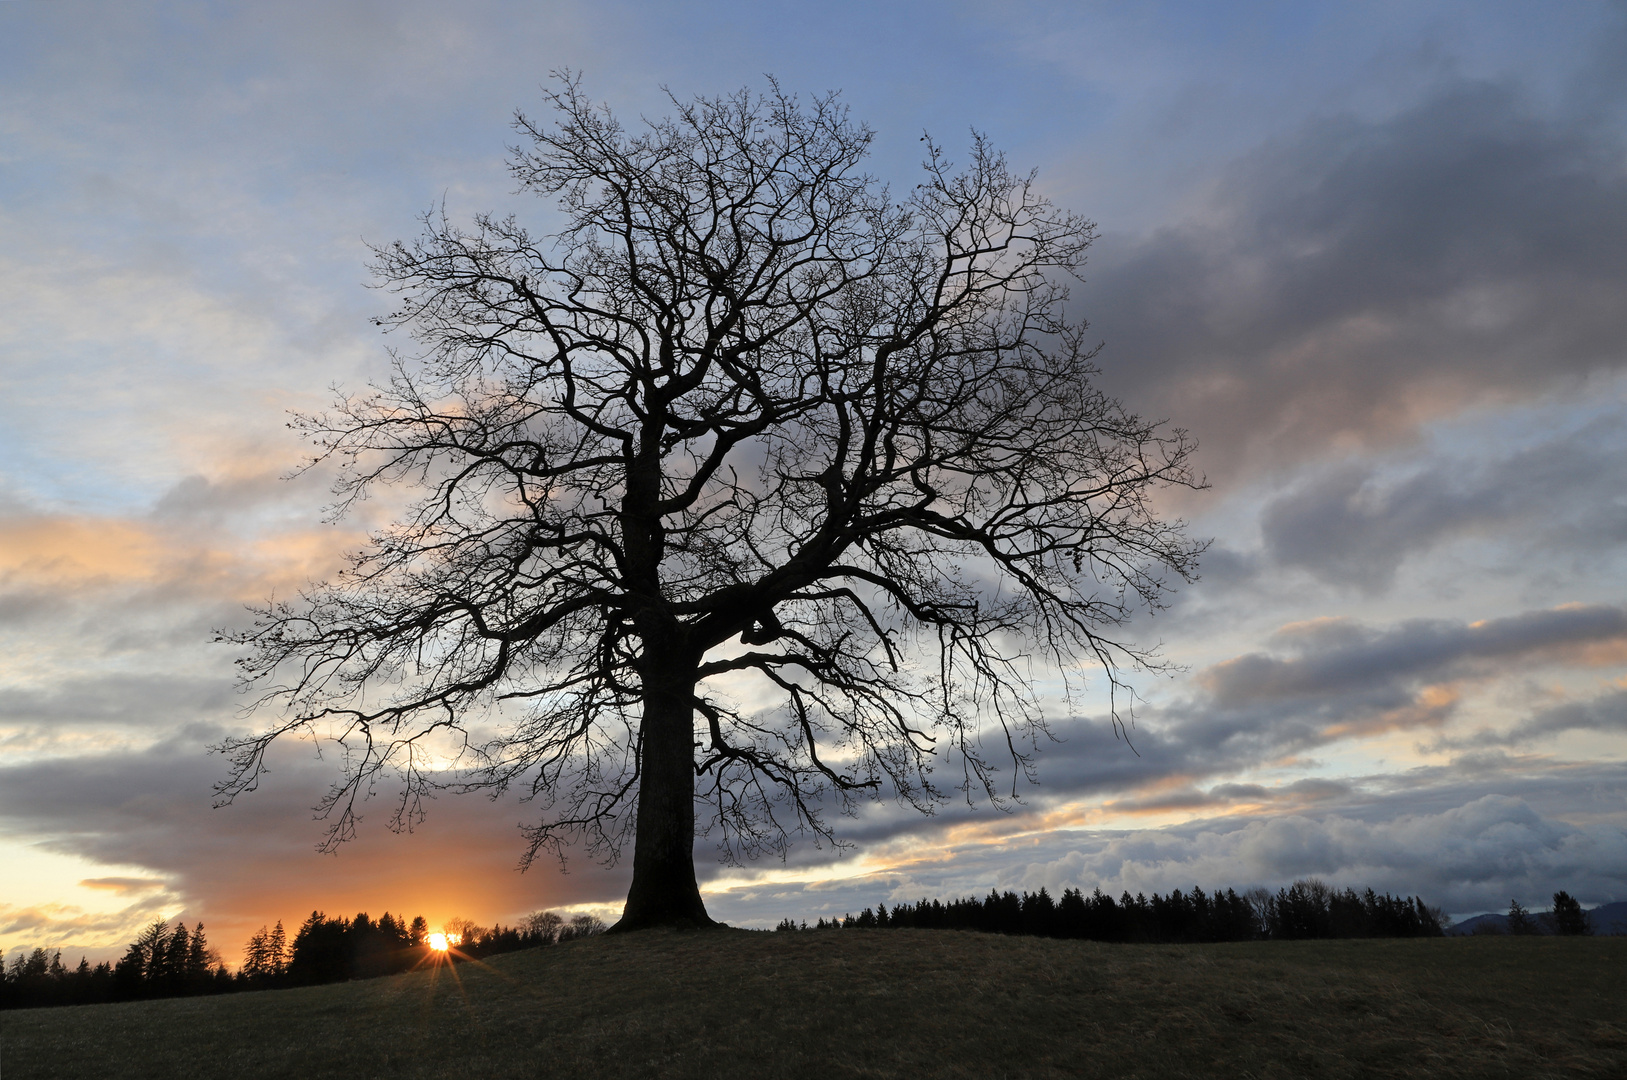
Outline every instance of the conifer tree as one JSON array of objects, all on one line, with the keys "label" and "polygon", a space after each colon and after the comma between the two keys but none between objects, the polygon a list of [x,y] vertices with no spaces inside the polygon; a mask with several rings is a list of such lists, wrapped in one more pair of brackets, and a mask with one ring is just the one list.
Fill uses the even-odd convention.
[{"label": "conifer tree", "polygon": [[1555,934],[1571,936],[1586,935],[1592,933],[1587,914],[1581,907],[1579,902],[1566,891],[1558,891],[1553,896],[1552,918]]},{"label": "conifer tree", "polygon": [[169,931],[167,921],[160,919],[145,927],[131,945],[122,963],[128,962],[133,975],[137,980],[149,982],[160,977],[167,950]]},{"label": "conifer tree", "polygon": [[245,948],[244,959],[240,970],[243,976],[251,979],[263,977],[271,973],[267,930],[263,925],[249,940]]},{"label": "conifer tree", "polygon": [[133,942],[113,969],[116,992],[120,1000],[127,1000],[140,995],[144,980],[144,968],[137,945]]},{"label": "conifer tree", "polygon": [[177,988],[185,980],[191,951],[190,935],[183,922],[178,923],[165,945],[163,951],[163,959],[156,977],[173,988]]},{"label": "conifer tree", "polygon": [[185,968],[185,977],[189,986],[196,988],[202,986],[209,977],[214,958],[213,951],[209,946],[204,931],[204,927],[201,921],[196,924],[192,933]]},{"label": "conifer tree", "polygon": [[278,920],[270,934],[267,943],[267,958],[269,974],[275,977],[280,977],[286,974],[290,958],[290,952],[285,931],[282,922]]}]

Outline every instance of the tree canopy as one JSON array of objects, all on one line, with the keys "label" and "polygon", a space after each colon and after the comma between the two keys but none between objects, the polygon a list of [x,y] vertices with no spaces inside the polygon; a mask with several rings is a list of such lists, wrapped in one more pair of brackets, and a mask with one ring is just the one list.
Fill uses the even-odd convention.
[{"label": "tree canopy", "polygon": [[[576,841],[611,859],[633,839],[633,882],[622,926],[709,922],[692,871],[697,805],[729,857],[779,850],[797,832],[831,838],[830,814],[871,796],[931,809],[953,789],[998,800],[1013,793],[1045,731],[1029,664],[1094,664],[1113,687],[1152,657],[1120,634],[1135,610],[1159,607],[1170,579],[1190,579],[1201,547],[1151,502],[1161,486],[1197,486],[1186,433],[1134,415],[1094,385],[1096,349],[1065,306],[1095,226],[1054,206],[979,135],[959,168],[928,139],[922,181],[901,198],[860,169],[872,137],[832,94],[803,103],[777,87],[673,104],[672,116],[628,129],[566,77],[549,96],[551,123],[519,117],[510,168],[520,189],[557,202],[560,228],[540,236],[512,217],[478,216],[466,227],[432,212],[418,241],[376,248],[376,275],[399,301],[380,324],[412,335],[387,382],[298,423],[339,476],[337,514],[381,488],[413,490],[417,499],[334,579],[259,610],[253,627],[225,636],[246,647],[244,677],[282,712],[265,731],[226,745],[234,764],[223,798],[256,786],[272,742],[295,731],[344,745],[343,773],[324,805],[333,844],[353,834],[358,805],[382,779],[397,781],[396,825],[411,826],[433,788],[519,789],[539,803],[523,862]],[[938,760],[954,762],[954,784],[933,779]]]}]

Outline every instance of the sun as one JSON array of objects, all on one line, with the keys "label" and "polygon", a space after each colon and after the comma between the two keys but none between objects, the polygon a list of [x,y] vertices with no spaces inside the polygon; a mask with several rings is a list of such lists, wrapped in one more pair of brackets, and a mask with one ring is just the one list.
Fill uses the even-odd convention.
[{"label": "sun", "polygon": [[459,935],[450,935],[443,933],[433,933],[428,935],[427,942],[432,950],[440,952],[446,952],[459,942]]}]

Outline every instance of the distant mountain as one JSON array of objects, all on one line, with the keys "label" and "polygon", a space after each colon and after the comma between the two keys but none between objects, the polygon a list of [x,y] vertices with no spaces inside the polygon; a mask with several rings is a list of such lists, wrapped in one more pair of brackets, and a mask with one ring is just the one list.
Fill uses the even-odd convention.
[{"label": "distant mountain", "polygon": [[1627,934],[1627,901],[1619,901],[1603,905],[1590,910],[1588,914],[1595,934],[1608,935]]},{"label": "distant mountain", "polygon": [[[1458,922],[1445,932],[1450,936],[1468,936],[1476,934],[1507,934],[1508,917],[1502,914],[1488,913]],[[1539,919],[1538,928],[1543,933],[1549,933],[1547,928]]]},{"label": "distant mountain", "polygon": [[[1618,901],[1593,908],[1587,912],[1595,935],[1627,934],[1627,901]],[[1446,933],[1456,936],[1464,936],[1479,933],[1506,933],[1508,922],[1507,915],[1493,913],[1476,916],[1456,924]],[[1533,912],[1532,916],[1541,934],[1553,933],[1548,912]]]}]

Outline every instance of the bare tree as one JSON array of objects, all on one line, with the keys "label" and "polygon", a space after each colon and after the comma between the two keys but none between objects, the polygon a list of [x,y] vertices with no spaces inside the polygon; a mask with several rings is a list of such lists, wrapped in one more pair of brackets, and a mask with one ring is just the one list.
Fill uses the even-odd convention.
[{"label": "bare tree", "polygon": [[708,923],[692,867],[699,801],[728,857],[778,850],[798,831],[830,840],[829,811],[888,796],[928,812],[946,793],[930,776],[934,760],[953,759],[966,795],[1010,796],[1044,730],[1029,663],[1093,661],[1113,686],[1152,657],[1114,634],[1138,608],[1158,608],[1169,577],[1191,578],[1199,548],[1149,503],[1158,487],[1195,484],[1186,434],[1133,416],[1092,384],[1094,351],[1063,307],[1095,226],[1052,206],[977,135],[959,172],[928,139],[923,181],[901,202],[859,168],[872,137],[831,95],[803,104],[778,89],[680,103],[671,117],[628,131],[566,78],[550,96],[551,126],[519,116],[511,169],[520,189],[558,200],[564,228],[539,239],[512,218],[477,217],[469,229],[431,213],[419,241],[377,249],[377,276],[401,301],[380,324],[413,335],[388,384],[302,421],[322,460],[340,469],[338,514],[379,487],[409,485],[422,497],[334,580],[259,611],[253,629],[224,636],[247,647],[245,678],[285,711],[263,734],[236,741],[224,799],[256,786],[272,741],[294,731],[344,745],[344,774],[324,804],[334,844],[353,834],[358,804],[388,772],[400,779],[394,826],[409,827],[436,786],[522,791],[544,806],[521,864],[574,840],[610,859],[634,836],[633,880],[619,928]]},{"label": "bare tree", "polygon": [[553,911],[536,911],[525,917],[520,924],[524,932],[549,943],[556,941],[564,924],[563,918]]}]

